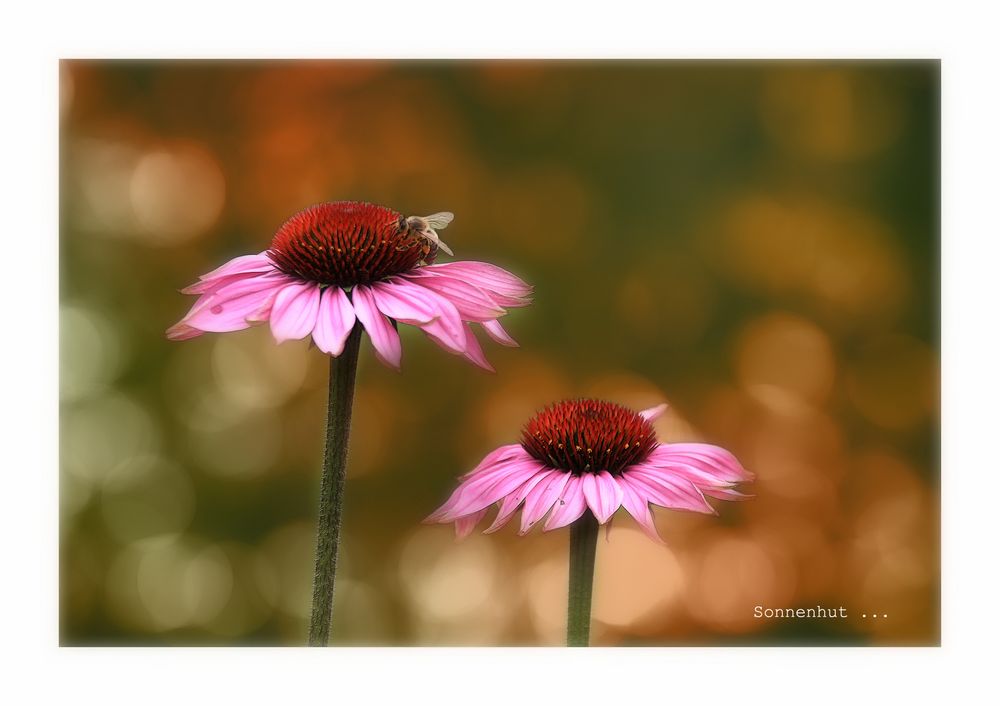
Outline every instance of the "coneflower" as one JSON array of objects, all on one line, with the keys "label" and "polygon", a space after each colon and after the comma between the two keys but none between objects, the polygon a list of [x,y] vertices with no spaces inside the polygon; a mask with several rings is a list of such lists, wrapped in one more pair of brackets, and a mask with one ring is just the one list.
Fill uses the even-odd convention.
[{"label": "coneflower", "polygon": [[526,534],[544,519],[543,532],[570,525],[570,567],[567,637],[568,645],[586,645],[589,641],[590,607],[598,526],[607,523],[622,506],[653,540],[661,542],[648,505],[712,514],[716,512],[706,498],[740,500],[748,497],[733,487],[753,478],[732,454],[720,447],[702,443],[658,443],[652,422],[664,412],[666,404],[638,412],[610,402],[584,399],[559,402],[541,410],[523,426],[520,443],[502,446],[488,454],[475,469],[460,478],[461,483],[444,504],[424,521],[430,523],[453,523],[458,537],[467,537],[495,504],[499,505],[497,516],[484,533],[499,531],[521,507],[520,535]]},{"label": "coneflower", "polygon": [[294,215],[277,230],[267,251],[232,259],[181,292],[200,296],[187,314],[166,332],[170,340],[185,340],[210,332],[228,332],[268,323],[276,342],[311,337],[317,348],[331,357],[326,439],[321,486],[313,601],[309,637],[310,645],[326,645],[329,635],[355,377],[362,331],[367,332],[378,360],[398,371],[402,353],[397,323],[415,325],[440,347],[492,372],[470,324],[481,325],[489,336],[503,345],[517,346],[498,321],[510,308],[528,305],[532,288],[516,276],[490,263],[466,261],[434,263],[439,251],[452,253],[437,234],[453,220],[450,212],[424,217],[405,217],[392,209],[367,203],[343,201],[312,206]]}]

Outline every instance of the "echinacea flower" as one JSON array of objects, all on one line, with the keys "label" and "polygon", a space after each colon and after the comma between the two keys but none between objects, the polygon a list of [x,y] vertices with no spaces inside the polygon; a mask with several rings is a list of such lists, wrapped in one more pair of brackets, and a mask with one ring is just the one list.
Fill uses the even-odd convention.
[{"label": "echinacea flower", "polygon": [[416,326],[438,345],[492,372],[470,324],[480,324],[488,335],[503,345],[517,346],[498,321],[508,308],[528,305],[531,288],[518,277],[492,264],[480,262],[433,263],[439,251],[453,254],[436,233],[452,221],[450,212],[423,217],[405,217],[393,210],[368,203],[342,201],[313,206],[294,215],[277,230],[267,251],[231,260],[181,292],[200,296],[188,313],[166,332],[170,340],[185,340],[210,332],[236,331],[267,322],[277,343],[310,337],[317,348],[330,356],[329,398],[321,482],[309,644],[322,647],[329,642],[349,436],[361,332],[367,331],[378,359],[398,371],[402,353],[397,323]]},{"label": "echinacea flower", "polygon": [[649,536],[661,542],[648,505],[705,513],[717,513],[707,499],[740,500],[748,497],[733,488],[739,483],[753,478],[726,449],[703,443],[658,443],[652,422],[664,412],[666,404],[639,412],[609,402],[583,399],[559,402],[542,410],[525,424],[520,443],[502,446],[486,456],[475,469],[460,478],[461,483],[444,505],[424,521],[430,523],[454,523],[458,537],[468,536],[493,505],[499,504],[498,514],[484,533],[495,532],[507,524],[521,506],[520,534],[524,535],[544,519],[543,532],[570,525],[590,509],[599,524],[608,523],[619,508],[623,506]]},{"label": "echinacea flower", "polygon": [[236,331],[267,322],[277,343],[310,336],[318,349],[334,357],[340,356],[356,321],[368,332],[377,357],[386,365],[399,370],[402,352],[396,322],[416,326],[446,351],[462,356],[484,369],[492,370],[470,325],[480,324],[489,336],[502,345],[517,346],[498,321],[510,308],[528,305],[532,287],[508,271],[486,262],[461,261],[433,264],[439,249],[451,253],[436,233],[453,219],[449,212],[426,217],[405,217],[390,208],[359,202],[342,201],[316,205],[295,214],[278,229],[267,251],[235,258],[181,291],[199,296],[191,310],[166,333],[171,340],[185,340],[210,332]]},{"label": "echinacea flower", "polygon": [[446,503],[424,521],[428,523],[454,523],[458,538],[468,536],[496,503],[500,507],[486,534],[506,526],[517,510],[521,508],[520,535],[524,535],[544,519],[543,532],[570,525],[567,609],[567,646],[588,646],[598,526],[609,523],[619,507],[624,507],[651,538],[661,542],[648,505],[715,514],[706,497],[734,500],[747,498],[733,487],[752,478],[731,453],[719,447],[700,443],[658,443],[652,422],[666,410],[666,404],[638,412],[610,402],[582,399],[559,402],[542,410],[525,424],[520,443],[502,446],[488,454],[475,469],[460,478],[461,482]]}]

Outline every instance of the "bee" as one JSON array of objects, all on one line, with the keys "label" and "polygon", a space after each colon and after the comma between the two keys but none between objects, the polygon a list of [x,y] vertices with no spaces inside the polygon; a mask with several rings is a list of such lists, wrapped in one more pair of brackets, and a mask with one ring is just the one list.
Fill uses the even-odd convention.
[{"label": "bee", "polygon": [[455,216],[449,212],[440,212],[425,217],[413,216],[402,219],[400,223],[401,235],[409,234],[419,239],[424,259],[437,249],[442,250],[449,255],[455,255],[452,251],[439,237],[436,230],[446,228]]}]

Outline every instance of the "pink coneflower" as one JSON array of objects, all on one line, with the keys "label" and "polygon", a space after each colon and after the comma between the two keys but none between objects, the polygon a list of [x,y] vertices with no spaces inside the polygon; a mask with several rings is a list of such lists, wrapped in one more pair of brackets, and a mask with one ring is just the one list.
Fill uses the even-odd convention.
[{"label": "pink coneflower", "polygon": [[749,497],[732,488],[753,478],[731,453],[717,446],[700,443],[658,443],[652,423],[666,410],[665,404],[638,413],[614,403],[584,399],[560,402],[544,409],[525,424],[520,443],[503,446],[488,454],[473,471],[468,473],[446,503],[425,521],[435,523],[455,523],[457,535],[467,536],[495,504],[499,503],[498,515],[485,532],[492,533],[506,525],[523,503],[519,534],[525,534],[544,519],[543,531],[551,531],[574,522],[589,509],[601,525],[607,523],[622,506],[651,537],[661,542],[648,505],[706,513],[716,513],[706,497],[735,501]]},{"label": "pink coneflower", "polygon": [[446,503],[424,521],[430,523],[455,523],[456,534],[461,538],[472,532],[494,504],[499,504],[497,515],[485,533],[499,531],[521,507],[520,535],[524,535],[541,522],[545,532],[570,525],[570,552],[567,645],[588,645],[592,583],[598,525],[608,523],[619,508],[623,506],[651,538],[661,542],[648,505],[715,514],[707,498],[738,500],[748,498],[733,487],[752,478],[733,455],[721,447],[700,443],[658,443],[652,422],[664,412],[666,404],[639,412],[608,402],[584,399],[559,402],[542,410],[525,424],[520,443],[502,446],[486,456],[475,469],[460,478],[461,482]]},{"label": "pink coneflower", "polygon": [[166,333],[171,340],[185,340],[209,332],[229,332],[268,322],[276,342],[309,337],[322,352],[339,357],[356,321],[367,331],[379,360],[399,370],[402,352],[396,322],[417,326],[432,340],[450,353],[461,355],[484,369],[492,370],[469,323],[480,324],[489,336],[503,345],[517,346],[498,321],[510,308],[527,305],[532,288],[516,276],[490,263],[467,261],[433,264],[439,249],[451,253],[435,232],[447,226],[453,214],[441,213],[426,217],[405,217],[391,209],[367,203],[343,201],[316,205],[294,215],[275,233],[268,251],[239,257],[200,277],[200,281],[181,291],[200,296],[188,313]]},{"label": "pink coneflower", "polygon": [[452,213],[439,213],[425,217],[406,217],[386,207],[347,201],[316,205],[294,215],[277,230],[267,251],[236,258],[200,278],[199,282],[181,291],[200,296],[182,320],[166,331],[170,340],[185,340],[210,332],[235,331],[268,322],[276,342],[311,337],[317,348],[330,356],[329,396],[320,498],[309,644],[320,647],[328,642],[331,621],[354,387],[362,331],[368,332],[377,357],[388,366],[399,370],[402,352],[396,323],[416,325],[438,345],[488,370],[492,370],[469,323],[476,323],[502,345],[517,346],[498,321],[508,308],[527,305],[532,289],[517,276],[483,261],[433,264],[439,250],[452,254],[436,233],[452,221]]}]

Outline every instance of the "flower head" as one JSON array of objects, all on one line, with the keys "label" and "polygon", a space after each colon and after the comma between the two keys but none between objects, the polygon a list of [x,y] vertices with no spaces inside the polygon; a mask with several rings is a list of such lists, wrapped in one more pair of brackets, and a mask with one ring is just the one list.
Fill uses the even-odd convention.
[{"label": "flower head", "polygon": [[405,217],[391,209],[367,203],[342,201],[315,205],[294,215],[276,231],[268,251],[236,258],[200,277],[200,281],[180,291],[200,296],[188,313],[167,331],[168,338],[181,341],[209,332],[235,331],[268,321],[276,342],[311,336],[317,347],[328,355],[339,356],[356,321],[368,332],[378,359],[393,368],[400,368],[401,348],[396,322],[417,326],[439,346],[488,370],[492,370],[469,323],[478,323],[495,341],[508,346],[517,346],[498,321],[510,308],[528,305],[532,288],[516,276],[490,263],[465,261],[434,264],[439,250],[450,253],[436,232],[451,223],[452,213],[439,213],[425,217]]},{"label": "flower head", "polygon": [[660,541],[648,504],[706,513],[716,513],[705,497],[736,501],[749,497],[734,489],[735,484],[753,479],[733,455],[721,447],[700,443],[658,443],[652,423],[666,410],[666,404],[639,412],[609,402],[584,399],[559,402],[540,411],[523,427],[521,443],[502,446],[486,456],[477,467],[460,479],[461,483],[444,505],[424,521],[430,523],[453,523],[460,538],[468,535],[496,502],[500,511],[485,533],[494,532],[506,525],[522,503],[520,534],[525,534],[545,517],[543,532],[569,525],[589,509],[601,524],[608,523],[619,507],[624,507],[651,537]]}]

